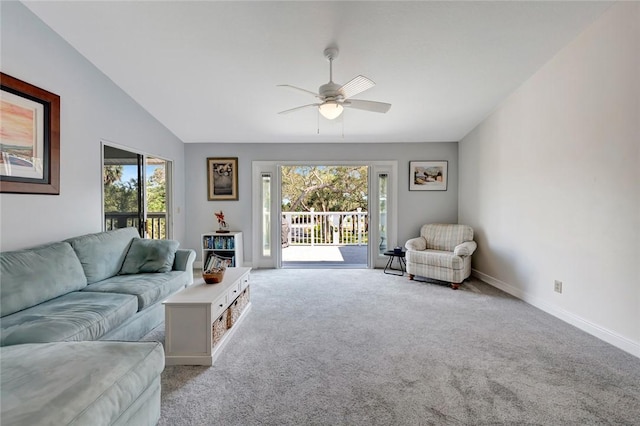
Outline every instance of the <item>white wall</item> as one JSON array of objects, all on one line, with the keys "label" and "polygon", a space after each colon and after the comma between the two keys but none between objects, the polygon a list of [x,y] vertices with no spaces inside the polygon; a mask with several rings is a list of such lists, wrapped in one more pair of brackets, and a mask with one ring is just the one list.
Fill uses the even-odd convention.
[{"label": "white wall", "polygon": [[[640,55],[640,2],[622,2],[614,5],[596,22],[558,54],[502,104],[494,113],[463,139],[459,148],[459,221],[474,226],[479,247],[473,263],[477,276],[635,355],[640,356]],[[563,282],[563,294],[554,293],[554,279]]]},{"label": "white wall", "polygon": [[20,3],[2,1],[0,5],[1,19],[1,65],[2,72],[61,96],[61,187],[59,196],[45,195],[0,194],[1,250],[12,250],[78,235],[102,230],[101,203],[101,140],[107,140],[143,152],[173,160],[175,181],[174,224],[174,237],[181,241],[185,235],[184,200],[184,147],[182,142],[152,117],[118,87]]},{"label": "white wall", "polygon": [[[252,161],[303,160],[319,161],[398,160],[398,207],[400,220],[398,226],[398,244],[403,246],[407,239],[419,235],[419,229],[422,224],[430,222],[456,223],[458,207],[458,169],[457,164],[458,142],[448,143],[338,144],[185,144],[187,191],[186,207],[187,217],[187,230],[186,245],[197,250],[200,259],[199,244],[200,234],[218,229],[213,212],[222,210],[231,229],[243,231],[245,263],[250,264],[252,257],[251,237],[252,233],[251,178]],[[239,157],[239,201],[207,201],[206,157]],[[429,160],[448,160],[448,191],[409,191],[409,161],[424,161]]]}]

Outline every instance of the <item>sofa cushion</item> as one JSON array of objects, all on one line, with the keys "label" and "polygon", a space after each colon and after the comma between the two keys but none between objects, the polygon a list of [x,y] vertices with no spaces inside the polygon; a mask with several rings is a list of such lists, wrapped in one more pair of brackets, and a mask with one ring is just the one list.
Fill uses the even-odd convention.
[{"label": "sofa cushion", "polygon": [[132,240],[139,237],[138,231],[134,228],[130,227],[104,232],[85,235],[68,239],[67,242],[69,242],[75,251],[83,267],[87,280],[88,284],[94,283],[116,275],[118,274],[122,265]]},{"label": "sofa cushion", "polygon": [[119,275],[100,282],[89,285],[83,289],[83,293],[95,292],[106,293],[119,293],[136,296],[138,301],[138,311],[142,310],[162,300],[187,284],[190,276],[186,271],[172,271],[165,273],[153,273],[129,275]]},{"label": "sofa cushion", "polygon": [[164,367],[164,352],[160,343],[154,342],[65,342],[63,343],[27,344],[1,348],[2,368],[1,383],[2,413],[2,424],[27,425],[86,425],[113,424],[151,388],[159,387],[159,377]]},{"label": "sofa cushion", "polygon": [[137,312],[137,301],[135,297],[123,294],[101,294],[78,292],[73,292],[3,318],[0,324],[0,346],[27,343],[69,341],[96,340],[106,333],[117,327]]},{"label": "sofa cushion", "polygon": [[172,268],[175,258],[175,254],[180,242],[172,240],[158,240],[137,238],[132,240],[130,247],[127,253],[119,274],[158,273],[169,272]]},{"label": "sofa cushion", "polygon": [[421,227],[420,235],[426,239],[426,248],[429,249],[447,251],[453,251],[456,246],[464,242],[473,240],[473,230],[470,226],[455,224],[426,224]]},{"label": "sofa cushion", "polygon": [[455,256],[453,252],[433,250],[426,250],[422,251],[406,251],[406,258],[407,262],[422,264],[429,266],[446,268],[456,270],[464,269],[464,260],[459,256]]},{"label": "sofa cushion", "polygon": [[2,253],[0,257],[0,275],[2,282],[0,289],[0,316],[3,317],[33,306],[53,298],[81,289],[88,284],[81,264],[74,251],[67,242],[58,242],[28,249]]}]

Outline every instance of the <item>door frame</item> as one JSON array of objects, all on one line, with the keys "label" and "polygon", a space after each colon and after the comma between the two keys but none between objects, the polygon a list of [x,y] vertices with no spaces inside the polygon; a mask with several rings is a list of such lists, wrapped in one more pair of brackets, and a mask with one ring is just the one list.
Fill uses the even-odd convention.
[{"label": "door frame", "polygon": [[[379,205],[377,201],[378,187],[378,175],[384,172],[388,177],[387,210],[387,239],[389,246],[395,246],[397,241],[398,169],[398,161],[364,161],[360,160],[346,161],[325,160],[271,161],[252,161],[252,248],[252,266],[256,268],[282,268],[282,248],[280,242],[281,235],[280,222],[282,213],[281,208],[281,166],[303,165],[316,166],[368,166],[368,211],[369,217],[368,268],[383,267],[386,263],[387,258],[372,246],[372,241],[379,241]],[[262,176],[268,173],[271,177],[271,200],[270,207],[271,211],[270,230],[271,252],[270,256],[263,256],[262,251]]]}]

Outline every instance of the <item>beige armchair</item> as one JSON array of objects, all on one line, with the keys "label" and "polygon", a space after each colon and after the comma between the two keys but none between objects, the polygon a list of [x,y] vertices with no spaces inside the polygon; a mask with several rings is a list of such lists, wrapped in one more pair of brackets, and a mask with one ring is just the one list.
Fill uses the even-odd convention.
[{"label": "beige armchair", "polygon": [[449,282],[453,289],[458,289],[459,285],[471,275],[471,256],[478,246],[473,239],[473,230],[470,226],[453,224],[426,224],[421,227],[420,236],[406,241],[406,265],[410,280],[417,276]]}]

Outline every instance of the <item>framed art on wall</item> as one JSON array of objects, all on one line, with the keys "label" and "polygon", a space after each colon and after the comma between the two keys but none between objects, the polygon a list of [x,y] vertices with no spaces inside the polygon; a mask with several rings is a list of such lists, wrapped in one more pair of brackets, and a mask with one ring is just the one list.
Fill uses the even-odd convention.
[{"label": "framed art on wall", "polygon": [[60,127],[60,100],[59,96],[0,72],[0,192],[7,193],[42,194],[59,195]]},{"label": "framed art on wall", "polygon": [[232,157],[230,158],[207,158],[208,201],[238,200],[238,157]]},{"label": "framed art on wall", "polygon": [[446,191],[448,178],[447,176],[448,162],[446,161],[411,161],[409,164],[409,190],[414,191]]}]

